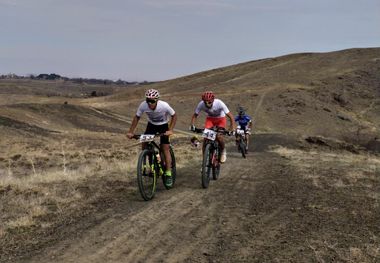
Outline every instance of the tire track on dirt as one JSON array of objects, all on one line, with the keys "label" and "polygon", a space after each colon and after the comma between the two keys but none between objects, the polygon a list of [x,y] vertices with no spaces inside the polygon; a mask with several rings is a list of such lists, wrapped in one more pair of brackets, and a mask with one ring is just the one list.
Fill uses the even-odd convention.
[{"label": "tire track on dirt", "polygon": [[[208,202],[207,209],[204,209],[204,201],[208,194],[207,190],[200,189],[200,176],[193,174],[193,169],[186,169],[181,172],[183,179],[179,178],[176,188],[166,192],[161,186],[158,190],[157,197],[150,202],[132,202],[140,208],[134,213],[115,215],[87,231],[77,239],[63,242],[47,253],[43,257],[37,257],[33,262],[50,262],[53,258],[55,262],[155,262],[165,260],[177,262],[190,258],[194,251],[203,248],[201,242],[213,232],[212,224],[208,223],[210,219],[214,218],[218,211],[214,209],[212,204]],[[172,251],[177,251],[173,255]]]},{"label": "tire track on dirt", "polygon": [[[239,202],[239,206],[234,205],[229,199],[238,200],[241,193],[247,191],[254,192],[253,188],[249,190],[254,182],[249,175],[242,171],[248,171],[249,167],[245,167],[255,159],[244,160],[240,157],[236,158],[231,155],[227,163],[223,165],[220,179],[211,182],[209,189],[202,189],[200,181],[200,158],[196,160],[187,167],[180,169],[176,187],[169,191],[164,190],[163,186],[159,187],[156,198],[149,202],[141,202],[134,200],[126,201],[125,206],[129,204],[135,208],[131,211],[125,213],[121,212],[112,216],[85,232],[76,239],[63,241],[42,255],[35,258],[32,262],[92,262],[184,262],[188,260],[200,262],[206,262],[219,257],[223,250],[230,248],[228,231],[240,232],[239,221],[242,212],[246,213],[249,208],[245,202]],[[236,240],[233,235],[233,247],[236,248]],[[236,165],[242,168],[236,173]],[[252,184],[245,184],[250,180]]]}]

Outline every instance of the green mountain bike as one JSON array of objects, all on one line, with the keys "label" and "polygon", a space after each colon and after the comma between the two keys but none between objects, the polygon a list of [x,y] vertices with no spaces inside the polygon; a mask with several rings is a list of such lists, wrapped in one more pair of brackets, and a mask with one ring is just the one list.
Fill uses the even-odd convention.
[{"label": "green mountain bike", "polygon": [[[164,172],[165,174],[166,167],[164,155],[159,146],[153,139],[162,135],[162,134],[153,135],[147,134],[142,134],[140,135],[134,135],[133,139],[138,139],[142,143],[146,143],[146,147],[141,152],[138,159],[137,168],[137,179],[139,191],[142,197],[145,201],[149,201],[154,197],[156,190],[158,177],[162,177],[163,183],[166,189],[171,189],[166,186]],[[170,153],[172,161],[172,166],[171,164],[173,187],[175,182],[176,176],[176,162],[174,153],[172,145],[170,145]]]}]

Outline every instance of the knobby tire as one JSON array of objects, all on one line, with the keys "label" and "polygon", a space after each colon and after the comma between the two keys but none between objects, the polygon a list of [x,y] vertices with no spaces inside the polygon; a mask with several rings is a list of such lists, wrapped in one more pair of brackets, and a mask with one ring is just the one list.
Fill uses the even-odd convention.
[{"label": "knobby tire", "polygon": [[212,152],[211,144],[206,144],[204,151],[203,158],[202,167],[201,180],[203,189],[204,188],[208,188],[210,180],[211,171],[212,169],[211,159],[212,155],[211,150]]},{"label": "knobby tire", "polygon": [[[141,153],[138,160],[137,169],[137,179],[139,191],[142,197],[145,201],[149,201],[154,197],[156,189],[157,183],[157,165],[155,161],[155,157],[153,152],[145,148]],[[151,169],[153,162],[153,172]]]},{"label": "knobby tire", "polygon": [[246,145],[243,138],[241,138],[239,144],[239,149],[241,153],[243,158],[246,158]]},{"label": "knobby tire", "polygon": [[214,150],[214,154],[213,152],[212,156],[217,159],[216,164],[214,163],[210,164],[212,165],[212,174],[213,180],[217,180],[219,177],[221,165],[220,164],[221,152],[219,147],[218,146],[218,150]]}]

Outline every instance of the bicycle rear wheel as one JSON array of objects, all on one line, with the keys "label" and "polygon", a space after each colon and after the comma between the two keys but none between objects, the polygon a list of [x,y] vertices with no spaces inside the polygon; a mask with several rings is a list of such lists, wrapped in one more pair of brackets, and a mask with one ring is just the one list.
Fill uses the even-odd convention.
[{"label": "bicycle rear wheel", "polygon": [[176,178],[176,161],[173,149],[173,148],[170,144],[170,149],[169,149],[171,157],[172,162],[171,166],[172,176],[172,187],[167,187],[166,184],[166,180],[165,176],[162,176],[163,183],[166,189],[168,189],[168,190],[174,187],[174,185]]},{"label": "bicycle rear wheel", "polygon": [[212,168],[212,164],[211,160],[212,156],[212,149],[210,144],[206,144],[204,151],[203,157],[202,168],[201,179],[203,188],[208,188],[208,187],[210,180],[211,172]]},{"label": "bicycle rear wheel", "polygon": [[239,150],[241,153],[243,158],[246,158],[246,145],[244,141],[244,139],[241,139],[239,143]]},{"label": "bicycle rear wheel", "polygon": [[157,173],[157,166],[155,160],[154,152],[146,149],[141,152],[138,160],[137,169],[137,178],[139,191],[142,197],[145,201],[149,201],[154,197],[156,189]]}]

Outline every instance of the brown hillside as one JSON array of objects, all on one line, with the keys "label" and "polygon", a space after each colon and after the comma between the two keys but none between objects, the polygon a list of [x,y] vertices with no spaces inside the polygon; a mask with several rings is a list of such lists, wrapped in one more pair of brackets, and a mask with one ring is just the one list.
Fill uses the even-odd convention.
[{"label": "brown hillside", "polygon": [[380,124],[380,48],[369,48],[367,49],[355,49],[326,53],[310,53],[296,54],[244,63],[203,72],[154,84],[149,86],[130,88],[126,91],[109,97],[92,100],[87,103],[97,107],[109,109],[130,117],[134,115],[137,106],[143,97],[144,90],[148,88],[156,88],[161,92],[163,100],[167,101],[177,110],[179,117],[178,127],[186,129],[188,125],[192,112],[203,91],[212,90],[223,100],[227,103],[231,111],[235,112],[236,106],[241,105],[247,107],[247,112],[256,119],[256,132],[289,133],[312,135],[321,135],[343,139],[357,139],[357,135],[365,134],[367,139],[374,138],[379,134]]},{"label": "brown hillside", "polygon": [[[256,262],[380,262],[380,140],[380,47],[324,53],[303,53],[248,62],[147,85],[116,87],[105,85],[87,85],[61,81],[0,80],[0,262]],[[145,89],[156,88],[178,113],[178,130],[171,140],[176,159],[176,181],[173,189],[167,190],[158,177],[156,195],[152,201],[142,201],[137,185],[136,170],[141,144],[124,136],[138,105],[143,100]],[[255,121],[246,159],[238,152],[234,137],[225,137],[227,148],[227,162],[222,165],[219,180],[211,180],[207,190],[201,187],[202,147],[191,147],[189,142],[193,134],[186,132],[194,109],[204,90],[212,90],[235,112],[238,105],[244,106]],[[99,97],[88,97],[92,91],[113,95]],[[140,122],[139,131],[146,126]]]}]

